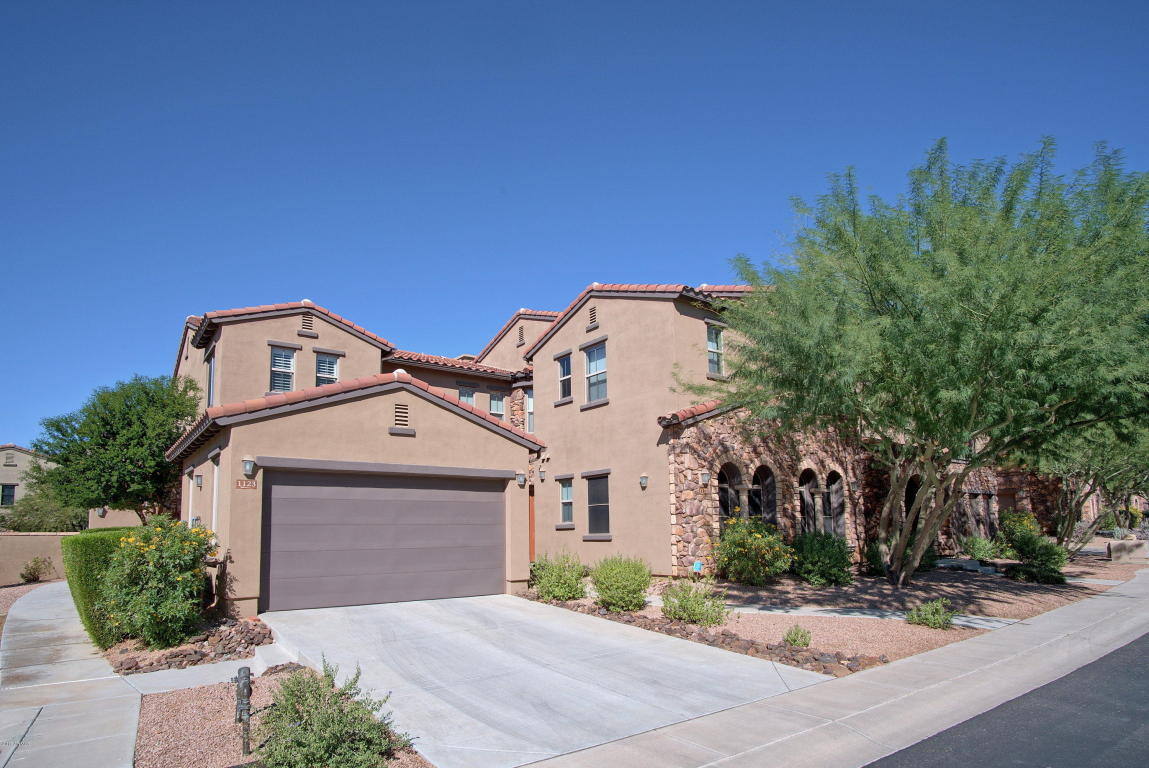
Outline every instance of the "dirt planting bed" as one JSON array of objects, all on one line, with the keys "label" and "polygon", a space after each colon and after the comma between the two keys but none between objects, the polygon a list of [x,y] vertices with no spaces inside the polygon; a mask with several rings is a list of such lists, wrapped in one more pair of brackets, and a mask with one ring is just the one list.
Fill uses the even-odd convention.
[{"label": "dirt planting bed", "polygon": [[[230,768],[234,766],[258,767],[258,763],[253,756],[243,757],[241,746],[241,726],[235,723],[235,686],[229,682],[196,688],[149,695],[142,697],[136,745],[135,768]],[[253,680],[252,704],[253,710],[269,705],[284,673],[297,669],[297,665],[282,665]],[[434,768],[414,750],[407,750],[397,755],[390,765],[397,768]]]},{"label": "dirt planting bed", "polygon": [[229,619],[218,620],[206,626],[186,643],[172,648],[160,650],[148,650],[139,640],[127,640],[113,646],[104,652],[104,656],[117,673],[125,675],[169,669],[179,669],[202,664],[253,657],[256,647],[273,642],[270,628],[257,618],[235,620]]}]

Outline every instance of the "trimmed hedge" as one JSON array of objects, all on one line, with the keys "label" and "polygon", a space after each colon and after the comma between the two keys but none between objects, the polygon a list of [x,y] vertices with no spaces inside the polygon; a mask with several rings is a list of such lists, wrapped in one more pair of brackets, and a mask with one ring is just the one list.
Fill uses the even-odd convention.
[{"label": "trimmed hedge", "polygon": [[101,648],[107,648],[119,640],[119,634],[112,629],[97,607],[101,599],[100,591],[104,576],[124,531],[133,530],[133,526],[109,528],[90,529],[73,536],[62,537],[61,544],[63,565],[68,585],[81,620],[92,641]]}]

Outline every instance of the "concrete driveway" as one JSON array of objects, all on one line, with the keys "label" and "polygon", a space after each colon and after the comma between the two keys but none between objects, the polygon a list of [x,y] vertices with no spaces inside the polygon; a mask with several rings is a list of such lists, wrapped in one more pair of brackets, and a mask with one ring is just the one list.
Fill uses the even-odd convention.
[{"label": "concrete driveway", "polygon": [[439,768],[507,768],[534,762],[780,694],[828,679],[824,676],[507,595],[264,613],[261,617],[272,627],[281,646],[317,666],[323,656],[341,667],[341,677],[361,666],[363,686],[380,695],[389,692],[397,726],[415,737],[417,748]]}]

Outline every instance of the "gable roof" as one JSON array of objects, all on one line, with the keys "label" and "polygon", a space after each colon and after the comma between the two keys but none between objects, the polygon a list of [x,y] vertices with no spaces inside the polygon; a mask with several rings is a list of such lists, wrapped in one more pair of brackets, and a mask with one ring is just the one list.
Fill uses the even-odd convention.
[{"label": "gable roof", "polygon": [[720,414],[732,409],[732,406],[723,406],[720,400],[715,399],[657,417],[658,424],[665,428],[681,424],[688,425]]},{"label": "gable roof", "polygon": [[403,362],[413,366],[469,372],[485,376],[508,380],[512,380],[517,372],[465,360],[421,353],[405,350],[396,350],[385,357],[384,362],[390,362],[394,361]]},{"label": "gable roof", "polygon": [[515,312],[511,317],[479,353],[476,357],[476,361],[481,361],[499,342],[519,320],[552,321],[562,313],[555,311],[534,310],[523,308]]},{"label": "gable roof", "polygon": [[382,373],[327,385],[297,390],[209,408],[197,420],[165,453],[167,460],[173,461],[188,454],[223,428],[235,424],[280,415],[298,410],[355,399],[398,389],[406,390],[455,412],[473,422],[481,425],[533,450],[539,450],[546,446],[537,437],[493,416],[486,411],[462,402],[452,394],[407,374],[396,371],[392,373]]},{"label": "gable roof", "polygon": [[386,339],[307,299],[299,301],[207,312],[202,317],[193,315],[187,318],[187,324],[197,329],[192,337],[192,344],[198,348],[206,347],[220,323],[246,319],[262,316],[273,316],[299,314],[305,311],[310,311],[325,318],[366,341],[386,351],[394,350],[394,345]]},{"label": "gable roof", "polygon": [[0,444],[0,451],[4,451],[13,450],[22,452],[31,456],[48,459],[46,455],[26,447],[16,444]]},{"label": "gable roof", "polygon": [[574,313],[591,297],[626,297],[667,298],[674,299],[682,297],[710,303],[719,298],[736,298],[751,290],[751,286],[707,286],[706,290],[683,284],[602,284],[596,282],[584,289],[567,308],[562,311],[547,330],[537,338],[524,354],[524,358],[530,359],[546,341],[557,332]]}]

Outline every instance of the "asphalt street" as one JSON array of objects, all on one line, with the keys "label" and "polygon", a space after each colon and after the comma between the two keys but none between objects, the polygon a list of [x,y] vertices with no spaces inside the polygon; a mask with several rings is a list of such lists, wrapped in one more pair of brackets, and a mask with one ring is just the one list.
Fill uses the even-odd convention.
[{"label": "asphalt street", "polygon": [[1002,766],[1031,768],[1074,768],[1149,765],[1149,633],[1073,673],[869,765],[873,768],[958,768]]}]

